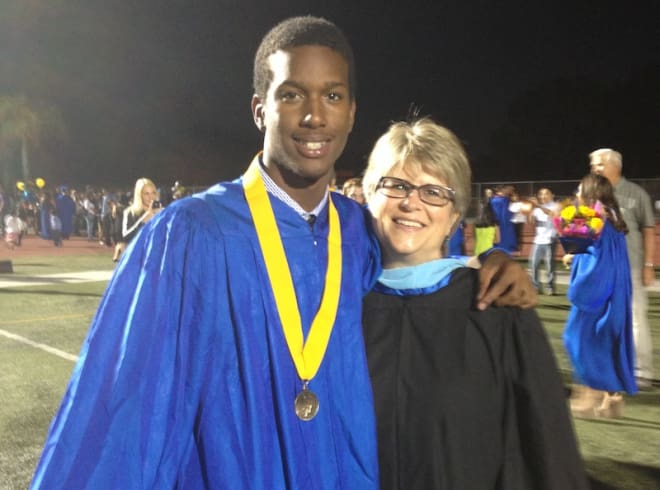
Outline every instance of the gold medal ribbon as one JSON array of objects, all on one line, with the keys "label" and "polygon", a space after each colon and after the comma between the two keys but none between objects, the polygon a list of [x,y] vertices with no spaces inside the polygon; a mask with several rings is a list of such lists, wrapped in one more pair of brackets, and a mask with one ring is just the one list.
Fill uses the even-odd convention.
[{"label": "gold medal ribbon", "polygon": [[303,340],[302,324],[292,278],[275,218],[266,189],[260,174],[258,160],[256,157],[243,178],[243,187],[256,230],[286,341],[297,371],[301,380],[311,380],[317,372],[324,357],[336,316],[341,286],[342,265],[341,234],[339,217],[331,198],[328,199],[329,221],[328,246],[328,259],[324,291],[320,306],[310,328],[306,341]]}]

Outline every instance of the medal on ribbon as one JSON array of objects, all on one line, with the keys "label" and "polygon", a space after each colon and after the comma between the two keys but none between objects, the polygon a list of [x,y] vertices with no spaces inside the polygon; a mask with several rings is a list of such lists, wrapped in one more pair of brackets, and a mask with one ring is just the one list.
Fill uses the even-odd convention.
[{"label": "medal on ribbon", "polygon": [[302,389],[294,400],[294,411],[301,420],[308,421],[315,417],[319,409],[318,397],[307,386],[317,373],[325,354],[336,316],[341,286],[342,262],[340,221],[331,197],[328,200],[329,223],[328,242],[328,259],[325,284],[321,304],[313,321],[306,340],[303,339],[302,324],[293,282],[281,238],[267,192],[259,171],[258,156],[253,161],[243,178],[243,186],[247,201],[254,223],[287,345],[298,374],[302,382]]}]

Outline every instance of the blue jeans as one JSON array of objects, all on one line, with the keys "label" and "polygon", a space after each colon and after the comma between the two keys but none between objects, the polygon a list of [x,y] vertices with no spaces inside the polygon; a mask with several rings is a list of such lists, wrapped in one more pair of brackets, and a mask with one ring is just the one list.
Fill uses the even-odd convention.
[{"label": "blue jeans", "polygon": [[539,275],[540,265],[542,261],[546,264],[545,265],[547,280],[546,285],[547,289],[553,292],[555,291],[555,266],[554,257],[556,249],[557,241],[553,240],[551,244],[534,244],[530,256],[530,266],[533,284],[538,291],[540,287]]},{"label": "blue jeans", "polygon": [[95,239],[94,227],[96,222],[96,218],[95,215],[92,215],[86,212],[85,216],[87,236],[87,239],[91,241]]}]

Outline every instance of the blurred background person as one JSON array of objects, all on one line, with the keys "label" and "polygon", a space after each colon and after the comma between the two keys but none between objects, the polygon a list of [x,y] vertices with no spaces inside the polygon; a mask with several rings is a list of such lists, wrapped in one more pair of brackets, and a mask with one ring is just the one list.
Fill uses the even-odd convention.
[{"label": "blurred background person", "polygon": [[86,227],[85,212],[83,207],[84,197],[83,193],[80,192],[74,188],[70,188],[69,194],[76,206],[76,210],[75,214],[73,218],[73,227],[72,234],[76,236],[83,236]]},{"label": "blurred background person", "polygon": [[473,235],[474,241],[474,249],[472,255],[478,256],[493,247],[494,243],[499,242],[499,227],[497,223],[492,209],[490,205],[489,200],[485,200],[481,207],[480,213],[474,223],[474,231]]},{"label": "blurred background person", "polygon": [[50,210],[50,233],[53,243],[55,247],[62,247],[62,222],[55,207]]},{"label": "blurred background person", "polygon": [[111,229],[110,210],[111,203],[115,198],[114,194],[108,190],[102,188],[101,193],[100,202],[99,225],[101,231],[100,236],[100,244],[104,245],[109,247],[113,245],[111,235]]},{"label": "blurred background person", "polygon": [[98,211],[97,201],[92,191],[88,191],[82,205],[86,227],[86,235],[88,241],[95,241],[96,224]]},{"label": "blurred background person", "polygon": [[29,233],[36,233],[36,214],[37,212],[35,208],[34,203],[27,199],[19,199],[16,200],[16,211],[15,216],[19,218],[22,221],[23,225],[21,234],[19,238],[19,245],[21,239]]},{"label": "blurred background person", "polygon": [[43,194],[39,202],[39,230],[40,236],[44,239],[49,240],[51,239],[50,228],[50,221],[51,211],[56,207],[52,196],[50,192],[46,191]]},{"label": "blurred background person", "polygon": [[141,178],[136,181],[133,194],[133,200],[131,205],[124,210],[122,224],[122,235],[118,253],[112,258],[116,262],[124,249],[132,240],[137,235],[138,231],[156,215],[161,209],[161,204],[158,200],[157,188],[153,182],[147,178]]},{"label": "blurred background person", "polygon": [[447,246],[446,255],[453,256],[466,256],[465,237],[465,222],[462,218],[457,224],[453,232],[450,237],[447,241]]},{"label": "blurred background person", "polygon": [[509,252],[515,252],[517,249],[516,232],[512,220],[512,214],[509,207],[511,201],[510,197],[513,189],[513,185],[497,185],[495,191],[489,202],[494,214],[495,220],[499,227],[499,237],[494,245],[503,249]]},{"label": "blurred background person", "polygon": [[68,193],[68,188],[62,184],[58,190],[55,206],[57,210],[62,226],[61,234],[63,239],[69,239],[73,232],[73,222],[76,212],[76,204]]},{"label": "blurred background person", "polygon": [[626,236],[626,243],[631,272],[632,290],[633,331],[636,356],[635,371],[639,387],[643,389],[651,388],[651,381],[654,375],[653,366],[653,346],[648,316],[648,295],[646,287],[652,285],[655,279],[654,259],[655,245],[655,220],[649,194],[640,186],[627,180],[622,174],[622,155],[613,149],[598,149],[589,155],[591,172],[602,175],[608,179],[614,188],[614,193],[629,231]]},{"label": "blurred background person", "polygon": [[344,182],[342,187],[342,191],[343,195],[352,199],[359,203],[361,205],[365,205],[365,199],[363,189],[362,180],[356,177],[355,178],[351,178]]},{"label": "blurred background person", "polygon": [[175,181],[174,185],[171,188],[172,200],[177,200],[183,198],[186,194],[186,190],[184,186],[179,182],[181,181]]},{"label": "blurred background person", "polygon": [[15,246],[20,246],[21,244],[22,233],[21,226],[21,221],[19,217],[11,213],[4,214],[3,224],[4,222],[4,236],[6,244],[12,250]]},{"label": "blurred background person", "polygon": [[[534,206],[531,216],[535,225],[535,233],[532,248],[529,257],[529,265],[534,286],[539,292],[550,296],[555,294],[555,256],[557,244],[557,233],[552,221],[559,211],[559,205],[554,199],[553,193],[547,188],[540,188],[537,194],[537,198],[532,201]],[[541,263],[545,263],[545,288],[541,287],[540,272]]]},{"label": "blurred background person", "polygon": [[117,194],[114,199],[110,200],[109,204],[110,210],[108,214],[108,225],[110,232],[110,238],[111,242],[114,246],[113,257],[113,261],[117,262],[125,246],[122,235],[123,217],[123,212],[124,208],[119,201],[119,197]]},{"label": "blurred background person", "polygon": [[516,249],[514,255],[518,255],[522,252],[523,234],[525,224],[528,222],[531,209],[531,204],[528,202],[521,199],[518,193],[514,188],[512,192],[509,207],[509,209],[512,214],[511,218],[514,228],[516,240]]},{"label": "blurred background person", "polygon": [[583,253],[567,254],[563,257],[564,264],[571,264],[571,273],[567,295],[571,305],[564,335],[564,343],[573,367],[576,384],[571,397],[571,411],[575,416],[617,418],[622,417],[623,403],[621,392],[636,393],[637,388],[634,376],[634,348],[632,332],[631,285],[630,270],[624,237],[628,230],[610,183],[604,176],[589,174],[582,179],[578,191],[579,204],[595,209],[598,201],[602,206],[604,225],[600,235]]}]

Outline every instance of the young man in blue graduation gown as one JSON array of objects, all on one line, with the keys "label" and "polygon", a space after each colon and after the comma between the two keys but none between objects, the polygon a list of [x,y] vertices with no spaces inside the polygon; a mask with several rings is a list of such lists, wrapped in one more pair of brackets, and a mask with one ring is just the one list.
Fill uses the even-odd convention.
[{"label": "young man in blue graduation gown", "polygon": [[[355,112],[353,55],[350,46],[336,26],[320,18],[303,17],[283,21],[264,38],[255,58],[253,116],[264,137],[263,153],[256,156],[243,178],[170,205],[146,226],[128,248],[102,300],[59,411],[54,420],[32,483],[32,488],[64,489],[143,488],[367,489],[379,487],[372,397],[361,329],[361,299],[378,277],[380,260],[374,239],[366,232],[364,210],[353,201],[328,191],[328,181],[352,128]],[[509,284],[527,276],[523,270],[506,264],[504,275]],[[509,286],[501,283],[482,297],[487,304]],[[501,301],[518,297],[521,288],[513,288]],[[530,287],[522,292],[535,300]]]}]

